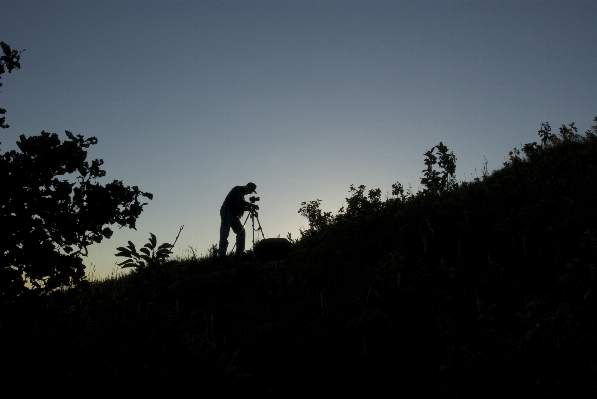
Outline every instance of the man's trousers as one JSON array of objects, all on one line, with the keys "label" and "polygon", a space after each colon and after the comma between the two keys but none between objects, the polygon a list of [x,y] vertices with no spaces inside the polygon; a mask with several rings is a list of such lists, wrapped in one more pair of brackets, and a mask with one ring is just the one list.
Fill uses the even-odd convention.
[{"label": "man's trousers", "polygon": [[245,230],[241,223],[239,216],[233,216],[229,206],[222,206],[220,210],[221,221],[220,234],[220,238],[218,254],[221,257],[226,256],[228,244],[228,238],[231,227],[236,236],[236,254],[243,254],[245,247]]}]

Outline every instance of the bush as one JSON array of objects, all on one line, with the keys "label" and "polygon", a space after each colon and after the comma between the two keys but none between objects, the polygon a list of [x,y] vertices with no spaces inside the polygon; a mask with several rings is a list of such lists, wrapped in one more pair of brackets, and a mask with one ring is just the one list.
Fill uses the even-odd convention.
[{"label": "bush", "polygon": [[152,194],[140,191],[137,187],[129,187],[116,180],[104,186],[95,181],[106,174],[101,168],[103,160],[86,161],[88,147],[97,143],[97,139],[93,137],[86,139],[81,136],[66,132],[68,140],[61,142],[57,134],[43,132],[38,136],[26,137],[22,135],[17,143],[20,151],[10,151],[0,155],[0,185],[2,189],[0,196],[0,223],[2,227],[0,234],[0,294],[2,303],[11,302],[26,292],[43,294],[57,288],[75,286],[85,282],[84,266],[81,257],[87,255],[87,246],[111,237],[112,231],[107,225],[117,224],[122,227],[135,228],[136,221],[146,204],[139,201],[139,197],[152,198]]}]

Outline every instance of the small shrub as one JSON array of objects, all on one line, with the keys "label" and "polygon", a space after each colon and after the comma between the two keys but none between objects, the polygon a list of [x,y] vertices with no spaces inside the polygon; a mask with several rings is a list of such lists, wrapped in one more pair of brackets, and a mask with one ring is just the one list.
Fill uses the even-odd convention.
[{"label": "small shrub", "polygon": [[150,233],[149,243],[145,244],[138,253],[135,246],[130,240],[127,247],[119,247],[116,249],[120,252],[114,255],[116,256],[129,258],[119,264],[117,264],[123,268],[134,267],[138,271],[151,267],[157,266],[165,261],[172,253],[173,244],[165,243],[162,244],[156,248],[157,244],[156,236],[154,234]]}]

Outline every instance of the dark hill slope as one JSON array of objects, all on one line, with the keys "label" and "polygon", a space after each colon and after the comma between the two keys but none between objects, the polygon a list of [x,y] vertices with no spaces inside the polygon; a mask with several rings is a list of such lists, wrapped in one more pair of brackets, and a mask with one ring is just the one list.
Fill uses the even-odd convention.
[{"label": "dark hill slope", "polygon": [[2,365],[6,380],[66,393],[75,386],[91,387],[96,391],[144,396],[166,389],[172,392],[193,388],[197,394],[217,393],[228,396],[279,397],[291,395],[365,397],[382,394],[391,396],[453,398],[486,396],[489,392],[520,393],[548,397],[593,397],[597,391],[597,281],[595,267],[597,259],[597,140],[594,135],[563,134],[539,145],[528,145],[499,170],[479,180],[452,186],[449,190],[404,195],[382,202],[374,191],[369,197],[356,190],[345,213],[321,218],[305,232],[284,262],[254,262],[249,258],[233,257],[225,262],[211,258],[173,262],[116,280],[93,284],[88,292],[58,293],[25,311],[2,311]]},{"label": "dark hill slope", "polygon": [[[596,389],[597,365],[594,361],[597,345],[596,325],[597,203],[597,139],[591,134],[584,137],[569,135],[551,139],[551,144],[525,146],[521,155],[514,152],[505,167],[478,181],[463,184],[442,193],[424,192],[410,197],[393,199],[377,205],[364,199],[356,211],[337,216],[332,224],[307,235],[303,248],[320,265],[321,275],[318,280],[337,295],[337,307],[346,309],[349,302],[357,300],[369,310],[374,309],[392,321],[392,335],[397,337],[411,330],[415,347],[433,348],[426,362],[428,372],[437,371],[429,381],[444,381],[447,396],[485,389],[512,389],[514,381],[530,393],[562,397],[582,397]],[[428,382],[426,386],[436,393],[437,386]],[[404,360],[402,349],[392,354]],[[380,351],[392,346],[385,343]]]}]

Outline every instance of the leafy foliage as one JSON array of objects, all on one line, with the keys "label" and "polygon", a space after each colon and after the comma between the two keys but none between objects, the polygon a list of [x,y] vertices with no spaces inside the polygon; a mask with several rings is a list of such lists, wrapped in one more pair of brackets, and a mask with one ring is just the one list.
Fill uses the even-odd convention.
[{"label": "leafy foliage", "polygon": [[333,216],[331,212],[324,212],[321,208],[321,199],[307,202],[302,202],[298,213],[309,221],[309,228],[306,230],[301,230],[301,236],[305,237],[322,229],[342,217],[347,218],[353,218],[380,209],[382,205],[381,194],[381,189],[370,190],[365,196],[365,186],[361,185],[357,188],[351,185],[349,191],[352,195],[346,199],[347,205],[346,209],[341,208],[336,216]]},{"label": "leafy foliage", "polygon": [[302,216],[307,217],[309,224],[309,231],[316,231],[322,228],[326,225],[332,220],[332,216],[331,212],[323,212],[320,207],[321,202],[320,198],[316,200],[307,202],[301,202],[301,207],[298,212]]},{"label": "leafy foliage", "polygon": [[113,231],[107,226],[116,224],[122,227],[135,228],[137,219],[146,204],[139,201],[140,197],[152,198],[152,194],[140,191],[136,186],[130,188],[117,179],[102,186],[97,180],[105,176],[105,171],[101,169],[102,160],[87,161],[87,148],[97,143],[95,136],[87,139],[80,135],[76,136],[67,131],[67,140],[61,142],[57,134],[44,132],[37,136],[26,137],[22,134],[17,144],[20,151],[10,151],[0,155],[0,185],[2,189],[0,196],[0,223],[2,227],[0,234],[0,264],[2,301],[9,302],[25,292],[31,291],[38,294],[46,293],[61,286],[73,286],[85,281],[84,267],[81,256],[87,256],[87,246],[111,237]]},{"label": "leafy foliage", "polygon": [[[438,145],[433,147],[423,155],[427,156],[424,162],[427,167],[423,172],[425,177],[421,178],[421,184],[426,187],[426,190],[435,193],[454,188],[456,184],[454,177],[456,169],[456,157],[452,152],[448,153],[448,149],[441,141]],[[441,172],[434,169],[435,164],[440,168]],[[433,150],[437,150],[436,154]]]},{"label": "leafy foliage", "polygon": [[[87,255],[87,247],[93,243],[98,243],[112,235],[109,225],[134,228],[136,221],[146,204],[138,202],[140,196],[152,199],[152,194],[140,191],[136,186],[131,188],[116,180],[103,186],[96,181],[106,175],[101,168],[103,161],[97,159],[87,163],[87,148],[97,143],[96,137],[86,138],[66,131],[68,140],[61,142],[57,134],[43,132],[38,136],[27,137],[22,134],[17,144],[20,151],[10,151],[0,155],[0,236],[0,304],[12,302],[28,293],[45,294],[57,288],[77,286],[86,283],[83,263],[81,257]],[[0,58],[0,75],[20,68],[20,52],[13,50],[5,42],[0,42],[3,54]],[[8,129],[3,116],[0,120],[0,127]],[[0,108],[0,115],[5,114],[6,110]]]},{"label": "leafy foliage", "polygon": [[352,194],[351,198],[346,198],[347,206],[346,210],[341,209],[340,214],[344,213],[350,217],[356,217],[363,214],[377,210],[380,208],[382,203],[381,198],[381,189],[377,189],[369,190],[367,196],[364,195],[365,189],[365,185],[360,185],[357,190],[352,184],[349,190]]},{"label": "leafy foliage", "polygon": [[164,243],[157,247],[156,235],[150,233],[149,243],[145,244],[138,253],[135,246],[130,240],[127,247],[119,247],[116,249],[120,252],[114,255],[116,256],[129,258],[119,264],[117,264],[123,268],[134,267],[136,271],[140,271],[150,267],[156,267],[164,262],[172,253],[173,244]]},{"label": "leafy foliage", "polygon": [[[2,41],[0,44],[3,53],[0,57],[0,80],[2,75],[6,72],[11,73],[15,69],[20,69],[20,55],[22,51],[12,50],[9,45]],[[5,117],[3,116],[0,119],[0,128],[9,128],[9,125],[5,124]],[[0,108],[0,115],[3,115],[6,113],[6,109]],[[0,87],[2,87],[2,83],[0,81]]]}]

